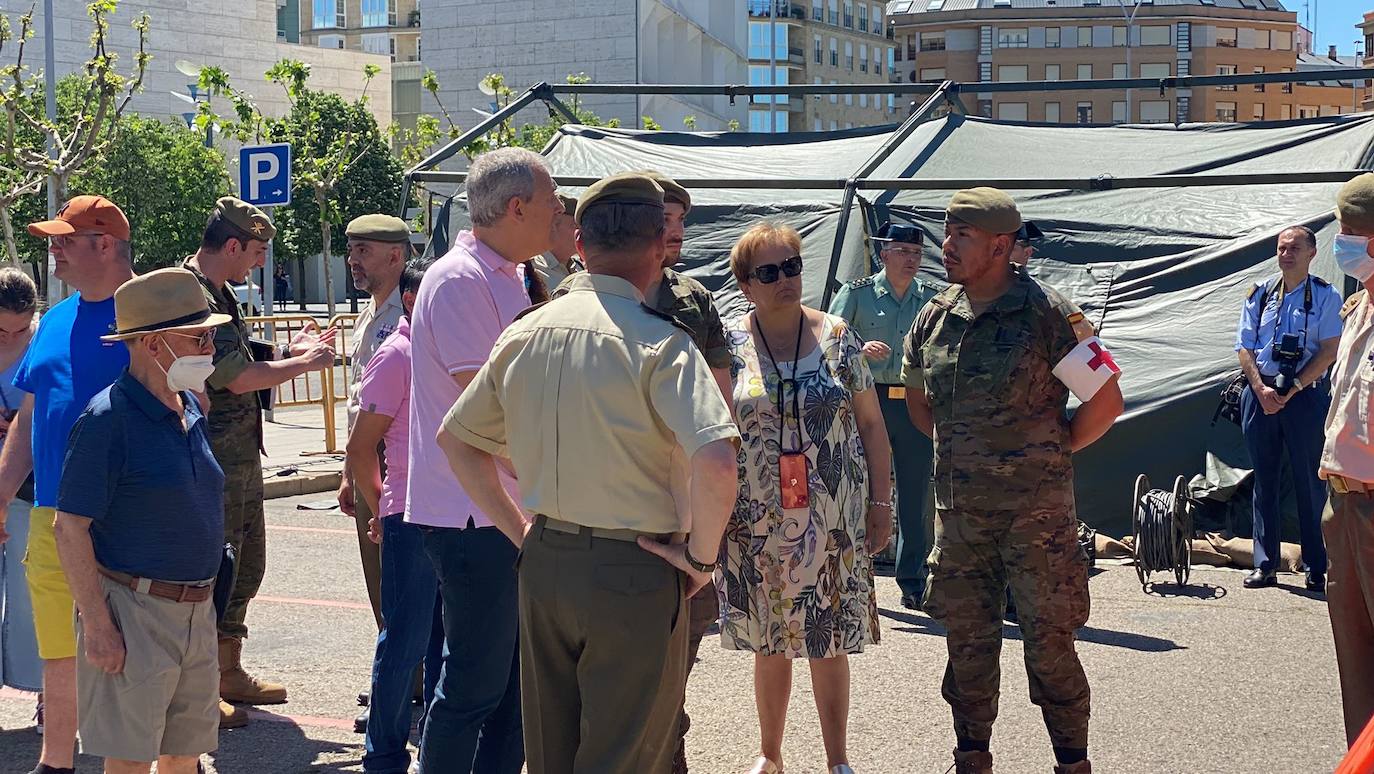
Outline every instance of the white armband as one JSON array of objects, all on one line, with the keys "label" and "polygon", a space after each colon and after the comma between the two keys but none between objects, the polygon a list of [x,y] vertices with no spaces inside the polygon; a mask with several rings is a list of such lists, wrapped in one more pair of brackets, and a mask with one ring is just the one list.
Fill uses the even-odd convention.
[{"label": "white armband", "polygon": [[1120,373],[1120,369],[1103,343],[1097,336],[1092,336],[1082,341],[1052,369],[1053,375],[1069,388],[1071,392],[1083,402],[1089,401],[1113,375]]}]

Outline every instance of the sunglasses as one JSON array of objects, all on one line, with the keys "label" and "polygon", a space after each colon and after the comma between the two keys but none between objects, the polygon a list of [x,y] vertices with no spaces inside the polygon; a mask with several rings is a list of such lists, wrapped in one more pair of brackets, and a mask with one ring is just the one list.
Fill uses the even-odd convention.
[{"label": "sunglasses", "polygon": [[171,335],[186,338],[191,338],[196,340],[198,345],[202,348],[212,346],[214,341],[215,329],[211,328],[197,334],[193,334],[174,332],[167,332]]},{"label": "sunglasses", "polygon": [[748,275],[763,284],[772,284],[778,281],[780,275],[792,278],[799,276],[802,272],[803,264],[801,256],[797,255],[784,260],[781,264],[770,264],[757,267]]}]

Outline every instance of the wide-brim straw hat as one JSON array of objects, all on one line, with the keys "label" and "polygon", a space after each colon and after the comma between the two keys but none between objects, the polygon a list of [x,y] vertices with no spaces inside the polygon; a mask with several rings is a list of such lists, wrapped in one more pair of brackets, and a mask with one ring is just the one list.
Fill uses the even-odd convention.
[{"label": "wide-brim straw hat", "polygon": [[172,332],[197,332],[231,322],[231,316],[211,312],[200,282],[191,272],[181,268],[164,268],[130,279],[117,290],[114,297],[116,318],[115,332],[101,337],[103,341],[126,340],[153,333]]}]

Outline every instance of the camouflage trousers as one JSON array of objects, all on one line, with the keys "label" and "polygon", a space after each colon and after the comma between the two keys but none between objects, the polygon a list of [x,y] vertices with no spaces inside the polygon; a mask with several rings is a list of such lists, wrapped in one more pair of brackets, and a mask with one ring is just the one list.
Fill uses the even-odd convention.
[{"label": "camouflage trousers", "polygon": [[928,560],[930,575],[922,609],[947,628],[948,659],[941,692],[952,710],[956,735],[963,740],[989,741],[997,713],[1000,685],[1000,654],[1003,635],[1004,590],[1009,586],[1018,609],[1031,701],[1040,708],[1054,747],[1087,748],[1091,690],[1075,650],[1075,631],[1086,623],[1089,613],[1087,567],[1077,540],[1076,523],[1072,508],[1053,507],[1028,511],[936,510],[935,546]]},{"label": "camouflage trousers", "polygon": [[261,460],[255,455],[251,460],[221,461],[225,476],[224,503],[225,542],[233,545],[237,555],[234,583],[224,615],[219,627],[219,637],[242,638],[248,636],[245,621],[248,604],[256,596],[265,573],[266,555],[266,541]]}]

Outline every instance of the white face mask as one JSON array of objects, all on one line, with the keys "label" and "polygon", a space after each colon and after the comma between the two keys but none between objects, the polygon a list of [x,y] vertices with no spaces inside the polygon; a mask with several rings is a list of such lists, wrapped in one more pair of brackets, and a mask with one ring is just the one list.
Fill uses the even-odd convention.
[{"label": "white face mask", "polygon": [[[169,368],[163,369],[166,376],[169,389],[177,393],[184,391],[205,392],[205,382],[215,369],[212,355],[199,355],[177,356]],[[165,347],[171,351],[164,338],[160,337]]]}]

